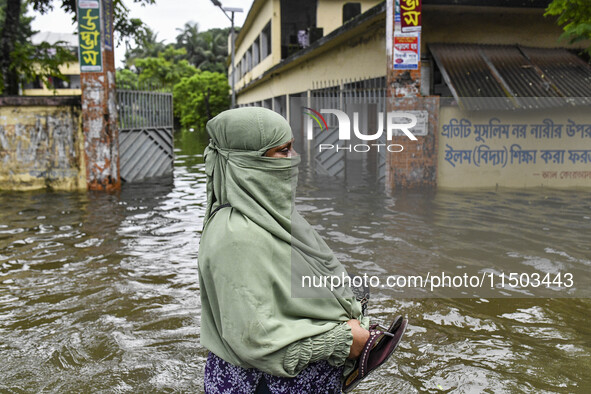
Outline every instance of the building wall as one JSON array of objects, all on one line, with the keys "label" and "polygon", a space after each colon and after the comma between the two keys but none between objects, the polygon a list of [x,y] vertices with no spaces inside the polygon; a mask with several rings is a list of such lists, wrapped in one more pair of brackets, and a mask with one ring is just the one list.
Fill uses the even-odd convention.
[{"label": "building wall", "polygon": [[424,5],[422,20],[422,49],[424,54],[428,43],[468,43],[513,45],[517,44],[536,47],[585,47],[586,43],[579,43],[570,46],[567,41],[559,41],[558,37],[563,33],[562,28],[557,25],[553,17],[543,17],[544,9],[532,8],[477,7],[471,6],[436,6]]},{"label": "building wall", "polygon": [[327,35],[344,24],[342,23],[343,11],[343,5],[347,3],[360,3],[361,7],[361,13],[365,12],[380,2],[379,0],[362,0],[358,1],[340,0],[319,0],[317,6],[317,27],[323,28],[323,35]]},{"label": "building wall", "polygon": [[6,97],[0,99],[0,189],[17,190],[26,190],[50,188],[57,190],[86,190],[86,174],[83,136],[81,126],[80,98],[68,97],[43,98],[39,97]]},{"label": "building wall", "polygon": [[[381,77],[385,75],[386,67],[385,44],[385,26],[382,18],[364,29],[363,33],[355,32],[349,32],[349,36],[344,37],[340,44],[313,55],[292,67],[273,75],[265,81],[258,85],[239,93],[237,100],[238,105],[247,104],[283,95],[303,92],[313,89],[313,82],[336,83],[339,79],[368,78]],[[296,59],[291,63],[296,63]]]},{"label": "building wall", "polygon": [[74,62],[70,63],[64,64],[59,67],[63,75],[76,77],[77,81],[77,87],[70,89],[49,89],[44,85],[39,89],[24,89],[21,95],[28,96],[48,96],[55,95],[64,96],[79,95],[81,94],[80,83],[80,71],[79,62]]},{"label": "building wall", "polygon": [[238,64],[252,44],[260,34],[269,21],[271,21],[271,54],[264,59],[251,70],[244,75],[241,79],[236,81],[236,89],[238,90],[253,79],[259,76],[274,65],[280,62],[281,58],[281,44],[280,40],[281,30],[280,23],[279,0],[268,0],[255,5],[260,6],[260,8],[244,31],[241,31],[239,39],[236,40],[235,57],[235,63]]},{"label": "building wall", "polygon": [[[272,51],[271,55],[273,60],[272,61],[272,65],[275,65],[281,62],[281,33],[280,0],[272,0],[273,5],[272,10],[273,8],[272,29]],[[266,71],[266,68],[260,72]]]},{"label": "building wall", "polygon": [[[266,58],[236,82],[236,90],[240,89],[259,77],[266,71],[281,62],[281,25],[280,0],[267,0],[252,5],[257,7],[255,15],[246,27],[237,43],[235,54],[235,61],[237,66],[238,63],[269,21],[271,19],[272,50],[271,55]],[[342,9],[344,4],[349,1],[337,0],[319,0],[317,8],[317,26],[324,29],[323,33],[324,37],[334,30],[342,26]],[[363,0],[357,2],[361,4],[361,12],[363,13],[379,3],[381,0]]]},{"label": "building wall", "polygon": [[[438,187],[450,189],[504,187],[518,188],[540,186],[561,188],[591,186],[591,155],[582,154],[571,156],[570,151],[591,149],[591,127],[569,137],[567,130],[569,118],[577,123],[591,125],[591,121],[584,110],[566,112],[562,110],[542,111],[525,111],[489,113],[464,113],[454,106],[442,106],[440,110],[437,176]],[[571,45],[558,39],[563,29],[556,25],[554,18],[543,17],[544,9],[529,9],[489,7],[433,6],[424,6],[423,21],[422,50],[426,50],[429,42],[515,45],[550,48],[555,47],[583,48],[587,43]],[[489,125],[490,132],[502,130],[501,137],[485,138],[475,134],[474,125]],[[545,125],[541,130],[548,127],[550,121],[562,131],[551,134],[537,133],[536,125]],[[463,120],[473,125],[467,129],[456,126]],[[509,125],[508,136],[505,128],[494,128],[490,125]],[[557,161],[550,157],[548,151],[557,151]],[[527,125],[525,135],[520,131],[517,125]],[[477,126],[479,130],[486,130],[485,126]],[[585,163],[587,157],[590,161]]]},{"label": "building wall", "polygon": [[[440,111],[436,129],[437,142],[433,151],[437,184],[440,188],[521,187],[541,186],[554,187],[591,187],[591,121],[584,111],[569,112],[547,111],[493,114],[479,113],[461,113],[457,107],[443,106]],[[322,82],[324,86],[333,86],[341,80],[383,77],[386,73],[385,20],[381,18],[347,31],[320,47],[291,59],[288,63],[267,75],[259,82],[253,81],[252,85],[242,84],[237,99],[239,105],[261,104],[267,107],[269,98],[278,98],[288,94],[304,93],[315,88],[313,82]],[[552,18],[544,18],[542,9],[448,6],[425,6],[423,17],[422,56],[427,57],[427,43],[443,43],[516,44],[535,47],[573,47],[557,39],[563,31]],[[449,134],[454,125],[453,119],[469,121],[473,125],[488,125],[490,130],[498,124],[507,125],[499,136],[482,141],[474,132],[460,136]],[[560,131],[547,127],[552,121]],[[319,12],[319,26],[322,16],[331,12]],[[525,124],[525,132],[519,126],[512,135],[514,127]],[[586,43],[578,43],[574,47],[585,47]],[[338,5],[336,1],[331,5],[327,2],[326,7]]]},{"label": "building wall", "polygon": [[589,108],[516,111],[476,112],[464,112],[455,106],[442,106],[440,110],[438,156],[438,170],[437,183],[440,188],[474,188],[507,187],[517,188],[541,186],[561,188],[591,186],[591,118],[589,114]]},{"label": "building wall", "polygon": [[[258,78],[267,70],[279,62],[280,49],[279,45],[280,25],[278,8],[270,8],[271,3],[278,7],[278,0],[266,2],[260,15],[264,15],[258,23],[257,32],[264,26],[270,13],[274,13],[273,26],[273,60],[267,59],[258,65],[237,84],[238,104],[246,104],[286,94],[300,92],[311,89],[312,81],[319,81],[384,76],[386,72],[385,28],[377,32],[374,26],[346,42],[341,41],[338,45],[292,68],[287,67],[275,75],[271,79],[251,88],[247,85]],[[443,6],[425,5],[423,16],[422,57],[427,56],[427,45],[434,42],[497,44],[518,44],[537,47],[583,47],[586,43],[571,45],[557,39],[562,32],[553,19],[543,17],[543,9],[463,6]],[[318,3],[318,25],[338,27],[341,23],[343,1],[325,0]],[[377,2],[366,1],[361,3],[363,13]]]}]

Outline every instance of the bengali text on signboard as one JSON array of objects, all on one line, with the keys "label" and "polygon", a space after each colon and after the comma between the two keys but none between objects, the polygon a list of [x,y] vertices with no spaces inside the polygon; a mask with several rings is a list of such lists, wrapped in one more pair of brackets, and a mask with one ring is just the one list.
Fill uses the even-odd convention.
[{"label": "bengali text on signboard", "polygon": [[421,29],[422,17],[421,19],[422,13],[421,0],[400,0],[400,18],[401,28],[402,32],[407,32],[418,31]]},{"label": "bengali text on signboard", "polygon": [[420,58],[420,33],[418,32],[404,33],[396,32],[394,38],[393,65],[394,69],[403,70],[414,70],[418,69]]},{"label": "bengali text on signboard", "polygon": [[100,5],[98,1],[84,0],[78,0],[79,50],[80,68],[81,72],[102,72],[101,32]]},{"label": "bengali text on signboard", "polygon": [[[541,164],[545,167],[537,171],[532,175],[544,178],[562,178],[575,177],[591,179],[591,124],[568,119],[565,123],[555,123],[552,119],[546,118],[536,123],[506,123],[494,116],[485,123],[477,123],[465,118],[453,118],[442,125],[441,135],[445,144],[444,159],[453,169],[464,166],[503,168],[507,166],[518,166]],[[529,146],[533,142],[542,140],[549,141],[545,147]],[[462,147],[458,148],[457,143],[472,139],[471,147],[461,142]],[[564,165],[579,166],[573,173],[572,168],[561,170]]]}]

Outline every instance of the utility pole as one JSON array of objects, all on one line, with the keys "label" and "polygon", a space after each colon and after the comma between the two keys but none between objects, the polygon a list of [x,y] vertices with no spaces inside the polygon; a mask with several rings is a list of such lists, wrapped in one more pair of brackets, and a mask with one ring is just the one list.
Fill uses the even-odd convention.
[{"label": "utility pole", "polygon": [[89,190],[113,191],[121,189],[121,182],[119,170],[119,149],[115,78],[113,23],[114,11],[113,0],[77,0],[78,29],[79,33],[79,56],[81,75],[82,125],[85,138],[85,146],[87,181],[87,186]]},{"label": "utility pole", "polygon": [[[235,45],[234,22],[234,14],[238,12],[243,12],[243,8],[231,7],[223,7],[220,1],[216,0],[211,0],[213,4],[221,9],[222,11],[231,22],[231,96],[232,94],[231,103],[231,108],[236,108],[235,80]],[[232,15],[228,15],[227,11],[228,12]]]},{"label": "utility pole", "polygon": [[386,188],[388,192],[398,189],[409,189],[436,186],[437,166],[437,129],[439,109],[438,97],[421,95],[421,48],[422,12],[422,0],[387,0],[387,21],[386,36],[387,50],[387,93],[386,112],[412,112],[419,120],[412,132],[419,140],[410,142],[407,137],[399,133],[394,135],[391,141],[404,146],[404,151],[386,154]]}]

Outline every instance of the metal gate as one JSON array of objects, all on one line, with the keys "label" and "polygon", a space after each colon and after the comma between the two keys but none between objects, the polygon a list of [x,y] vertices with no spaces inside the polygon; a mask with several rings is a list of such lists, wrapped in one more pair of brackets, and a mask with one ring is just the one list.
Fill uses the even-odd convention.
[{"label": "metal gate", "polygon": [[132,182],[154,177],[172,174],[173,166],[173,110],[172,93],[167,92],[132,90],[121,90],[117,90],[119,126],[119,150],[121,179],[126,182]]},{"label": "metal gate", "polygon": [[[337,124],[332,117],[328,117],[327,122],[328,128],[323,132],[316,135],[313,141],[313,150],[309,153],[313,155],[316,171],[332,176],[340,178],[345,177],[345,151],[326,151],[320,152],[319,148],[321,144],[325,144],[338,145],[338,131]],[[319,83],[314,83],[314,89],[310,92],[312,108],[331,108],[342,109],[342,97],[339,85],[335,86],[323,86]]]},{"label": "metal gate", "polygon": [[[338,131],[336,119],[331,116],[326,118],[328,129],[324,132],[316,134],[314,138],[314,145],[312,151],[308,153],[313,155],[316,171],[350,181],[363,176],[361,173],[364,166],[372,173],[378,183],[383,183],[385,179],[385,169],[386,157],[383,149],[375,153],[375,156],[367,155],[361,155],[363,163],[358,160],[353,160],[353,156],[346,150],[327,150],[320,152],[318,148],[321,144],[331,144],[336,146],[338,142]],[[313,89],[310,93],[310,103],[313,108],[329,108],[340,109],[346,112],[364,106],[373,105],[376,112],[385,112],[386,85],[384,76],[380,78],[318,82],[313,83]],[[376,143],[385,144],[387,140],[384,133]]]}]

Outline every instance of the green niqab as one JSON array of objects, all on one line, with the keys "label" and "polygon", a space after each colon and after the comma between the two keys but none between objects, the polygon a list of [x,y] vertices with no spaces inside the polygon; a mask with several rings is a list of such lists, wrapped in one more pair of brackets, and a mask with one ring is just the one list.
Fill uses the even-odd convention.
[{"label": "green niqab", "polygon": [[[207,181],[207,204],[204,227],[199,250],[199,276],[202,305],[201,341],[204,346],[226,361],[245,368],[255,368],[279,376],[294,376],[293,372],[286,370],[283,364],[287,347],[299,340],[328,332],[340,324],[361,315],[360,305],[346,286],[331,291],[328,287],[302,288],[301,276],[319,277],[347,275],[345,270],[319,235],[295,209],[294,199],[300,157],[276,158],[263,156],[268,149],[284,144],[292,139],[291,129],[284,117],[267,109],[250,107],[225,111],[207,123],[207,130],[211,138],[205,153]],[[230,204],[231,208],[221,209],[211,216],[215,209],[221,204]]]}]

